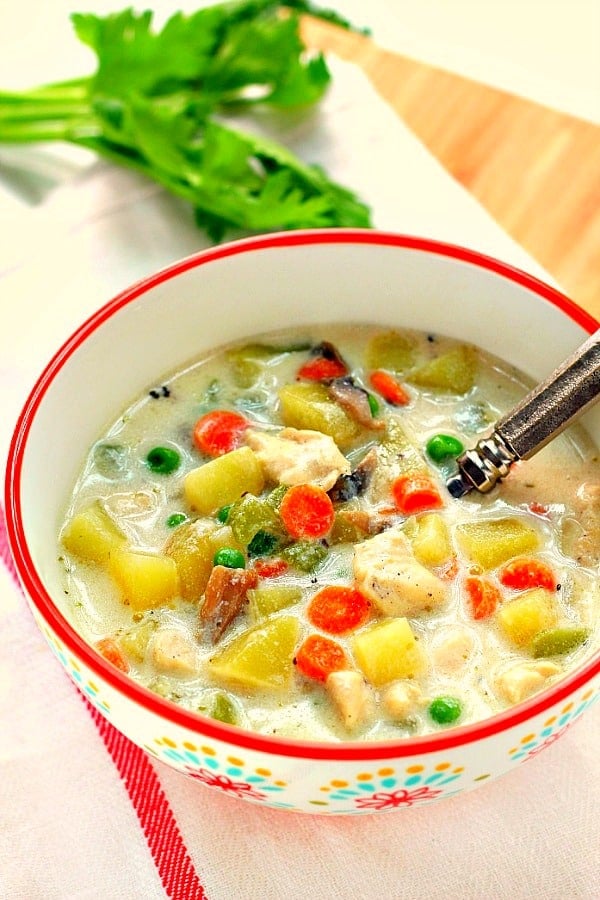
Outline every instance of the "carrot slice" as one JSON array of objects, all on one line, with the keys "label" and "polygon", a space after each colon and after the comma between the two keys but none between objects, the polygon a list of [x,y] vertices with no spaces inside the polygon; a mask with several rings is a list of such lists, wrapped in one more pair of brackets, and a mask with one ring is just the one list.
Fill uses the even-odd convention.
[{"label": "carrot slice", "polygon": [[96,642],[95,647],[102,657],[116,668],[125,673],[129,673],[130,667],[128,661],[114,639],[110,637],[106,637]]},{"label": "carrot slice", "polygon": [[308,484],[301,484],[290,487],[282,499],[279,512],[284,525],[288,532],[293,538],[300,539],[320,538],[327,534],[332,528],[335,514],[332,501],[324,490],[316,485]]},{"label": "carrot slice", "polygon": [[468,596],[471,613],[474,619],[480,620],[489,617],[494,613],[501,601],[501,594],[497,586],[491,580],[478,576],[469,576],[465,581],[465,588]]},{"label": "carrot slice", "polygon": [[439,491],[433,480],[428,474],[419,472],[412,472],[401,475],[393,482],[392,491],[396,507],[399,512],[409,515],[428,509],[440,508],[443,504]]},{"label": "carrot slice", "polygon": [[347,374],[347,367],[341,362],[335,359],[329,359],[322,357],[318,357],[308,361],[298,370],[297,377],[309,380],[319,381],[336,378]]},{"label": "carrot slice", "polygon": [[403,386],[394,378],[388,373],[382,370],[376,370],[370,374],[370,382],[373,388],[389,403],[393,405],[405,405],[410,402],[410,396]]},{"label": "carrot slice", "polygon": [[370,615],[371,604],[367,597],[360,591],[349,587],[338,585],[331,585],[323,588],[314,595],[307,608],[307,617],[313,626],[333,634],[344,634],[364,624]]},{"label": "carrot slice", "polygon": [[551,568],[545,563],[536,559],[523,557],[513,560],[504,567],[500,574],[500,581],[506,587],[518,590],[523,590],[536,587],[541,587],[551,591],[556,590],[557,580]]},{"label": "carrot slice", "polygon": [[295,662],[300,672],[307,677],[324,682],[330,673],[350,668],[349,661],[341,645],[329,638],[316,634],[308,636],[299,648],[295,657]]},{"label": "carrot slice", "polygon": [[243,432],[249,427],[250,423],[245,417],[236,412],[224,410],[214,410],[201,417],[196,423],[193,430],[193,439],[196,446],[200,451],[213,457],[221,456],[235,449],[240,445]]}]

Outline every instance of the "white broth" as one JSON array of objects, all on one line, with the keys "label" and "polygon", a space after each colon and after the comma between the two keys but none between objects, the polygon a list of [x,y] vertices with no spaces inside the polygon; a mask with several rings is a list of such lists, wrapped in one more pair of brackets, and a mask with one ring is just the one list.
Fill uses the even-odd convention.
[{"label": "white broth", "polygon": [[582,427],[572,427],[529,461],[517,464],[503,485],[490,494],[451,499],[444,486],[460,450],[472,446],[531,386],[525,377],[492,355],[437,335],[367,326],[332,326],[258,336],[159,379],[111,425],[90,450],[66,510],[59,546],[74,624],[83,637],[132,678],[182,706],[260,733],[315,740],[379,740],[422,734],[483,719],[550,685],[589,656],[599,644],[600,468],[598,450]]}]

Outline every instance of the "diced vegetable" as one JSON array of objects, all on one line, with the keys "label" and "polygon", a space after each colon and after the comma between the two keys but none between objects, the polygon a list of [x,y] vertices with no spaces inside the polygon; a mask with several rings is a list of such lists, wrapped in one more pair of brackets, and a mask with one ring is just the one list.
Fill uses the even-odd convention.
[{"label": "diced vegetable", "polygon": [[178,528],[170,537],[164,552],[175,561],[180,579],[181,595],[187,601],[198,602],[205,589],[214,564],[214,557],[217,551],[224,547],[235,547],[238,551],[242,549],[236,542],[230,527],[226,526],[210,529],[203,528],[203,523],[198,521],[185,523]]},{"label": "diced vegetable", "polygon": [[200,418],[196,423],[193,430],[193,442],[201,452],[213,457],[219,457],[239,447],[242,441],[244,431],[250,426],[250,422],[243,416],[237,412],[226,410],[213,410]]},{"label": "diced vegetable", "polygon": [[253,621],[258,622],[272,614],[299,602],[302,596],[302,588],[292,585],[280,585],[271,587],[257,588],[248,591],[249,611],[250,617]]},{"label": "diced vegetable", "polygon": [[259,532],[265,529],[274,531],[281,530],[281,521],[276,511],[264,500],[258,498],[251,493],[247,493],[230,506],[227,523],[231,528],[234,535],[241,545],[248,545]]},{"label": "diced vegetable", "polygon": [[92,562],[107,563],[112,552],[126,544],[126,537],[109,516],[99,502],[95,502],[84,510],[73,517],[67,524],[61,536],[62,543],[67,551],[82,559]]},{"label": "diced vegetable", "polygon": [[543,588],[536,588],[525,592],[502,605],[497,614],[497,620],[504,635],[515,645],[519,647],[527,646],[540,632],[551,629],[558,623],[559,613],[555,597]]},{"label": "diced vegetable", "polygon": [[386,369],[399,374],[406,372],[414,365],[415,347],[415,340],[408,335],[395,331],[386,331],[378,334],[369,340],[365,353],[365,364],[368,369]]},{"label": "diced vegetable", "polygon": [[464,445],[459,439],[451,435],[445,434],[436,434],[427,441],[426,448],[427,455],[436,463],[441,463],[447,460],[458,457],[464,450]]},{"label": "diced vegetable", "polygon": [[289,566],[288,562],[283,559],[271,559],[267,560],[261,559],[257,559],[254,563],[255,570],[260,577],[265,578],[273,578],[283,574],[288,570]]},{"label": "diced vegetable", "polygon": [[128,673],[130,669],[129,663],[113,637],[106,637],[96,642],[95,647],[99,654],[116,668],[124,673]]},{"label": "diced vegetable", "polygon": [[425,664],[424,656],[407,619],[402,617],[380,621],[360,632],[353,638],[352,645],[356,661],[368,680],[377,687],[398,679],[411,678],[423,671]]},{"label": "diced vegetable", "polygon": [[488,578],[477,576],[470,576],[465,579],[464,585],[468,600],[469,607],[472,617],[477,620],[488,618],[496,611],[502,599],[500,592],[497,586]]},{"label": "diced vegetable", "polygon": [[322,635],[312,634],[307,637],[297,651],[295,658],[295,662],[299,672],[309,678],[324,682],[332,672],[350,669],[350,664],[343,648],[335,641]]},{"label": "diced vegetable", "polygon": [[329,342],[325,341],[311,349],[311,357],[299,370],[297,374],[298,378],[316,381],[322,381],[337,378],[347,374],[348,368],[345,362],[333,344]]},{"label": "diced vegetable", "polygon": [[462,713],[462,704],[457,698],[448,696],[442,696],[434,699],[430,704],[428,708],[428,712],[433,721],[439,724],[451,724],[457,721],[460,717]]},{"label": "diced vegetable", "polygon": [[298,371],[297,376],[299,378],[318,382],[342,376],[347,372],[346,366],[338,361],[321,357],[317,357],[308,361],[302,365]]},{"label": "diced vegetable", "polygon": [[354,518],[351,513],[356,511],[343,509],[336,512],[333,526],[328,539],[331,544],[346,543],[355,543],[364,540],[368,533],[368,529],[362,527]]},{"label": "diced vegetable", "polygon": [[311,539],[323,537],[330,531],[333,525],[335,515],[332,502],[326,492],[320,487],[310,484],[293,485],[286,493],[281,503],[280,510],[281,519],[290,536],[295,539]]},{"label": "diced vegetable", "polygon": [[340,406],[330,398],[325,386],[317,383],[298,383],[283,386],[279,391],[280,409],[284,425],[300,429],[319,431],[333,438],[338,445],[343,447],[352,442],[360,433],[360,427]]},{"label": "diced vegetable", "polygon": [[174,599],[180,593],[180,587],[177,568],[174,560],[166,555],[157,554],[153,555],[128,549],[117,549],[111,555],[109,562],[109,571],[122,593],[123,601],[137,611],[141,611],[163,605]]},{"label": "diced vegetable", "polygon": [[538,548],[540,541],[538,531],[519,518],[507,517],[507,518],[486,520],[458,525],[456,529],[456,535],[459,545],[468,558],[486,570],[494,568],[516,556],[534,551]]},{"label": "diced vegetable", "polygon": [[410,396],[404,387],[392,376],[388,373],[382,370],[377,370],[372,372],[369,379],[372,386],[383,398],[388,403],[395,406],[402,406],[410,403]]},{"label": "diced vegetable", "polygon": [[474,383],[477,362],[474,349],[465,345],[461,345],[429,361],[413,371],[408,376],[408,380],[413,383],[425,387],[459,394],[463,394],[471,389]]},{"label": "diced vegetable", "polygon": [[259,495],[264,487],[264,480],[261,466],[252,450],[246,446],[214,459],[189,472],[184,479],[184,496],[191,508],[202,514],[211,514],[224,505],[232,503],[246,493]]},{"label": "diced vegetable", "polygon": [[280,541],[277,535],[267,531],[261,530],[257,532],[248,545],[247,549],[248,557],[267,556],[273,552],[278,546]]},{"label": "diced vegetable", "polygon": [[292,675],[294,651],[298,640],[299,625],[297,619],[291,616],[273,616],[262,623],[242,632],[209,660],[208,670],[213,678],[228,682],[235,682],[249,689],[277,689],[282,690],[288,687]]},{"label": "diced vegetable", "polygon": [[552,592],[556,589],[557,581],[553,571],[550,566],[540,560],[525,557],[513,560],[504,567],[500,573],[500,581],[506,587],[518,590],[523,590],[536,587],[543,587]]},{"label": "diced vegetable", "polygon": [[443,502],[437,486],[432,477],[425,473],[409,472],[401,475],[393,482],[392,493],[397,510],[405,515],[412,515],[423,510],[443,507]]},{"label": "diced vegetable", "polygon": [[139,663],[144,660],[148,644],[151,638],[154,634],[158,625],[157,621],[150,619],[146,619],[119,636],[118,641],[119,645],[128,657]]},{"label": "diced vegetable", "polygon": [[240,716],[235,703],[233,699],[230,695],[223,692],[219,692],[215,695],[209,715],[212,718],[225,723],[233,725],[238,725]]},{"label": "diced vegetable", "polygon": [[231,367],[235,384],[239,387],[245,389],[252,387],[259,378],[267,362],[278,354],[277,348],[255,343],[239,347],[227,352],[227,359]]},{"label": "diced vegetable", "polygon": [[306,612],[309,622],[315,627],[332,634],[344,634],[357,628],[364,624],[370,616],[371,610],[371,604],[368,598],[358,590],[340,585],[331,585],[323,588],[316,593],[308,604]]},{"label": "diced vegetable", "polygon": [[167,475],[171,474],[177,470],[181,463],[181,457],[178,451],[173,448],[158,446],[149,451],[146,457],[146,464],[151,471],[156,474]]},{"label": "diced vegetable", "polygon": [[555,656],[566,654],[577,648],[586,641],[590,634],[589,629],[577,626],[565,626],[544,631],[535,636],[530,646],[530,652],[534,658]]},{"label": "diced vegetable", "polygon": [[302,541],[291,544],[282,551],[282,557],[292,566],[308,573],[316,570],[328,555],[328,551],[327,547],[317,541]]},{"label": "diced vegetable", "polygon": [[435,567],[448,563],[452,556],[452,548],[448,528],[443,517],[437,513],[427,513],[418,517],[415,521],[415,527],[413,532],[410,536],[413,552],[417,560],[424,566]]}]

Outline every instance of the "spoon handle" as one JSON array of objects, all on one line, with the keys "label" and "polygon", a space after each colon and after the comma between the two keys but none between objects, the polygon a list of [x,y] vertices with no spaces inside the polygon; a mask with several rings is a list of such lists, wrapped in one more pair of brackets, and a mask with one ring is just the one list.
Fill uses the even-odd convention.
[{"label": "spoon handle", "polygon": [[490,437],[479,442],[474,449],[462,454],[457,460],[459,471],[446,482],[452,496],[459,497],[474,489],[486,494],[500,480],[505,477],[514,461],[530,458],[590,407],[600,397],[600,328],[588,339],[543,382],[537,386],[508,413],[498,420]]}]

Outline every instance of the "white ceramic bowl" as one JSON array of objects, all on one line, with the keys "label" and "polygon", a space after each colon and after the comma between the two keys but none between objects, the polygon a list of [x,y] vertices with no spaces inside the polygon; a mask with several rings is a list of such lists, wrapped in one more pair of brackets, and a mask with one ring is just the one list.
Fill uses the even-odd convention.
[{"label": "white ceramic bowl", "polygon": [[[257,333],[303,323],[375,322],[443,333],[478,344],[541,380],[598,325],[594,320],[553,289],[519,271],[468,250],[431,241],[369,231],[313,231],[273,235],[224,245],[181,261],[123,292],[86,321],[54,356],[31,393],[14,432],[7,473],[6,504],[10,541],[18,571],[37,622],[63,666],[98,711],[141,748],[208,786],[262,804],[310,812],[355,814],[419,805],[463,792],[516,767],[557,739],[599,697],[600,654],[537,696],[492,718],[425,737],[381,743],[308,743],[257,735],[184,710],[137,685],[94,653],[70,625],[56,555],[56,537],[67,501],[86,452],[110,421],[150,384],[214,346]],[[600,444],[600,409],[586,416],[585,423]],[[52,455],[52,479],[47,476],[49,451]]]}]

